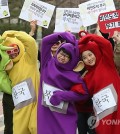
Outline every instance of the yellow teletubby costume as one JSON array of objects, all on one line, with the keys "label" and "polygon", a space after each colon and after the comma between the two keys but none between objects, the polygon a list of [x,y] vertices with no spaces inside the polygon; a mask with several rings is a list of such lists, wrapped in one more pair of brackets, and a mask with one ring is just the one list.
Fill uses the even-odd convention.
[{"label": "yellow teletubby costume", "polygon": [[38,49],[35,41],[31,36],[24,32],[20,31],[15,31],[11,30],[3,33],[2,38],[6,41],[4,41],[3,45],[9,46],[12,44],[17,44],[20,50],[19,55],[15,58],[13,60],[13,67],[8,73],[9,77],[12,82],[12,95],[14,102],[15,108],[13,112],[13,134],[37,134],[37,117],[36,119],[37,111],[37,100],[39,84],[39,78],[40,78],[39,74],[39,70],[38,66],[37,57]]}]

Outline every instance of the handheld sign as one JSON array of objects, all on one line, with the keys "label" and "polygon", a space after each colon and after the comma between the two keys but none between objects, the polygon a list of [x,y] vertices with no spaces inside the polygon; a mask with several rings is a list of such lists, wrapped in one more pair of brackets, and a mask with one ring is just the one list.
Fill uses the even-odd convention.
[{"label": "handheld sign", "polygon": [[111,11],[116,10],[115,7],[113,0],[90,0],[87,2],[85,2],[79,5],[79,9],[80,11],[81,17],[83,24],[83,26],[89,26],[93,24],[97,23],[98,17],[100,13],[107,12]]},{"label": "handheld sign", "polygon": [[37,20],[37,25],[42,26],[40,27],[48,28],[49,24],[53,14],[55,7],[56,6],[51,5],[41,1],[37,0],[25,0],[24,4],[21,11],[19,18],[20,18],[27,21]]},{"label": "handheld sign", "polygon": [[0,18],[5,18],[10,16],[8,5],[8,0],[0,0]]},{"label": "handheld sign", "polygon": [[55,32],[60,32],[69,31],[74,33],[78,33],[80,30],[82,26],[83,28],[82,21],[80,15],[79,8],[57,8],[56,13],[56,17],[55,28]]},{"label": "handheld sign", "polygon": [[109,33],[109,37],[112,37],[114,33],[114,31],[120,31],[120,10],[114,10],[116,11],[107,12],[100,14],[98,18],[98,22],[101,32],[105,33]]}]

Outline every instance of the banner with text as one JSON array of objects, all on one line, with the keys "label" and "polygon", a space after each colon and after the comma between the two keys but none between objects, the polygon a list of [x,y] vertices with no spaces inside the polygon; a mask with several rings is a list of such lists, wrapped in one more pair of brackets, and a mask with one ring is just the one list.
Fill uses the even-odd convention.
[{"label": "banner with text", "polygon": [[19,18],[20,18],[27,21],[37,20],[37,25],[42,26],[40,27],[48,28],[50,22],[55,8],[56,7],[50,4],[48,4],[44,2],[37,0],[25,0],[24,4],[21,11]]},{"label": "banner with text", "polygon": [[93,24],[97,23],[98,17],[100,13],[108,12],[111,11],[116,10],[115,7],[113,0],[90,0],[90,1],[83,3],[77,6],[79,6],[79,7],[81,18],[84,26],[89,26]]},{"label": "banner with text", "polygon": [[57,8],[56,11],[56,15],[55,28],[55,32],[59,32],[70,31],[74,33],[78,33],[80,31],[81,27],[83,27],[80,15],[79,8]]}]

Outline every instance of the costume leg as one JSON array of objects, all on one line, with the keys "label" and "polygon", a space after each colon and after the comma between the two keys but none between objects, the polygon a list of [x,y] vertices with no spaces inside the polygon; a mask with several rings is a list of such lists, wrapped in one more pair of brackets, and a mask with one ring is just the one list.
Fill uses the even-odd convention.
[{"label": "costume leg", "polygon": [[78,134],[87,134],[87,124],[84,113],[80,112],[78,114],[78,120],[77,124],[78,128]]},{"label": "costume leg", "polygon": [[13,114],[13,134],[38,134],[36,133],[31,132],[31,130],[29,128],[29,124],[33,108],[33,103],[32,103],[28,105],[23,107],[24,108],[16,109],[18,110],[14,109]]},{"label": "costume leg", "polygon": [[29,125],[29,129],[31,133],[32,134],[37,134],[37,103],[34,103],[31,115]]}]

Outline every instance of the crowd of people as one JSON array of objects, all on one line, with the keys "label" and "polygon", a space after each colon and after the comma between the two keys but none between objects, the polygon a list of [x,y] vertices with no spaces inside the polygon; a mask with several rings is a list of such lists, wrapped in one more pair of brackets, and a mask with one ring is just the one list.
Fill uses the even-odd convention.
[{"label": "crowd of people", "polygon": [[[3,92],[3,108],[5,129],[4,130],[4,134],[75,134],[78,127],[78,134],[118,134],[119,132],[120,125],[107,124],[107,121],[115,121],[120,119],[120,114],[119,110],[120,105],[119,100],[120,93],[119,88],[120,88],[119,65],[119,45],[119,34],[116,30],[112,38],[112,44],[110,39],[105,37],[103,32],[101,36],[95,34],[91,34],[86,31],[79,32],[80,39],[77,39],[76,36],[69,31],[53,33],[47,36],[43,37],[41,44],[41,50],[39,50],[35,39],[36,21],[29,22],[32,30],[28,33],[21,31],[10,30],[6,31],[2,34],[2,45],[7,46],[10,50],[4,50],[9,57],[13,64],[9,69],[5,70],[11,82],[11,87],[12,93]],[[95,117],[94,123],[91,117]],[[40,67],[38,64],[38,59],[40,63]]]}]

